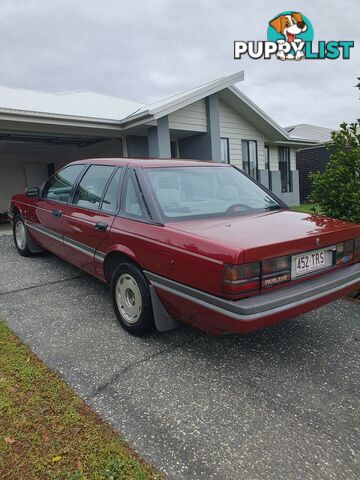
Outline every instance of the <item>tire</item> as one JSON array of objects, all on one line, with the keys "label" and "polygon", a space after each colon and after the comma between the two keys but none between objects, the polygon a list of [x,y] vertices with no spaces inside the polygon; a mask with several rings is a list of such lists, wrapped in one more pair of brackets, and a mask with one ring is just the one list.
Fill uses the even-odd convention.
[{"label": "tire", "polygon": [[13,220],[13,236],[15,245],[18,252],[21,256],[28,257],[32,255],[32,253],[29,248],[26,227],[24,222],[21,216],[18,213]]},{"label": "tire", "polygon": [[115,270],[112,277],[111,286],[112,298],[114,310],[118,320],[122,327],[130,333],[137,336],[143,335],[155,329],[152,305],[149,287],[142,272],[138,267],[131,263],[121,263]]}]

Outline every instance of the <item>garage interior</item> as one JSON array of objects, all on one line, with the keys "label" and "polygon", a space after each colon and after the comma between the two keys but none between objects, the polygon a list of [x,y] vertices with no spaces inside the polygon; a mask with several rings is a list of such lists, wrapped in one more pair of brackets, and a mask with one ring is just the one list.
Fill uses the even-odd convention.
[{"label": "garage interior", "polygon": [[13,194],[23,192],[27,187],[40,185],[58,169],[72,161],[84,158],[121,157],[123,153],[121,138],[113,138],[107,131],[103,132],[96,131],[89,133],[80,131],[76,134],[73,126],[70,134],[62,129],[50,131],[49,125],[43,125],[38,131],[0,130],[0,214],[4,214],[7,210],[9,200]]}]

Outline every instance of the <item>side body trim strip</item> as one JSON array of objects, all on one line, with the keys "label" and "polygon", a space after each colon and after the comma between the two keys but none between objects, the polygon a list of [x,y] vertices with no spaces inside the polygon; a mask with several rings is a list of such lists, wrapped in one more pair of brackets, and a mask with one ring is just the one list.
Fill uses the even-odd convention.
[{"label": "side body trim strip", "polygon": [[61,235],[46,228],[42,226],[27,222],[26,224],[29,228],[39,232],[49,237],[62,242],[67,245],[72,247],[77,250],[89,256],[94,257],[99,261],[104,262],[105,254],[83,244],[67,237]]}]

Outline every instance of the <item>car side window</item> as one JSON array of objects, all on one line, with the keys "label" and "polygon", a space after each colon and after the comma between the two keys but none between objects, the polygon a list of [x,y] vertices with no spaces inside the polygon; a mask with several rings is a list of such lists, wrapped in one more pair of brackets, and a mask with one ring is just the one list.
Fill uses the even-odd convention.
[{"label": "car side window", "polygon": [[115,212],[117,208],[118,199],[119,185],[122,173],[122,167],[120,167],[113,176],[108,186],[101,206],[101,210],[107,212]]},{"label": "car side window", "polygon": [[123,204],[123,213],[127,216],[133,217],[137,219],[147,220],[149,217],[147,210],[142,200],[138,185],[133,171],[127,178],[125,186],[125,192]]},{"label": "car side window", "polygon": [[69,199],[70,194],[74,184],[84,167],[84,164],[77,164],[66,167],[50,178],[46,185],[44,189],[43,198],[44,198],[61,202],[66,203]]},{"label": "car side window", "polygon": [[76,190],[72,204],[81,207],[97,210],[99,208],[105,187],[109,179],[115,168],[114,166],[98,165],[92,165],[86,172],[80,182]]}]

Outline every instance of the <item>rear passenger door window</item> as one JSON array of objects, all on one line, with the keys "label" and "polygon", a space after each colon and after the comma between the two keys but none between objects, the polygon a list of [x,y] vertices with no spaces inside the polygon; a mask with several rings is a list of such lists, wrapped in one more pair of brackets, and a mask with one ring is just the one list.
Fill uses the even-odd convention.
[{"label": "rear passenger door window", "polygon": [[86,172],[80,182],[76,190],[72,204],[77,206],[94,210],[98,210],[100,206],[105,188],[110,178],[116,167],[103,165],[92,165]]}]

